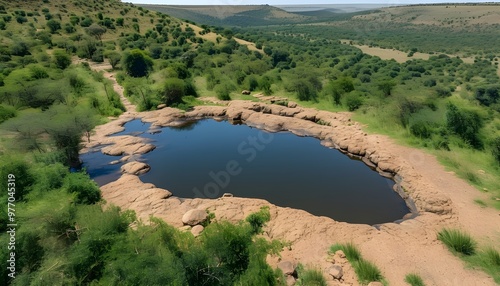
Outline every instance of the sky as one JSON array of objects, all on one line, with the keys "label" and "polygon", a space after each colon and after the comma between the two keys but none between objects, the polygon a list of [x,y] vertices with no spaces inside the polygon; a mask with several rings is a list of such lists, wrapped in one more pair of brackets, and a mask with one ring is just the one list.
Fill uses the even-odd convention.
[{"label": "sky", "polygon": [[[122,0],[122,2],[129,2],[139,4],[139,3],[146,4],[180,5],[259,5],[264,4],[285,6],[286,5],[311,4],[336,4],[385,4],[398,5],[424,3],[436,3],[451,2],[455,3],[468,2],[485,2],[487,1],[475,0],[468,0],[464,1],[456,0],[451,1],[441,0],[426,0],[422,1],[414,0],[316,0],[312,1],[302,0]],[[493,1],[489,0],[488,2],[500,2],[498,1]]]}]

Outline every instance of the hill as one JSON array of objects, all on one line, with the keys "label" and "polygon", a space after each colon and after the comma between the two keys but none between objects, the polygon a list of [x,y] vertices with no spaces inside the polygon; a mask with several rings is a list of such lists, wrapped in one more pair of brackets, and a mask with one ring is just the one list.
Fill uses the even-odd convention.
[{"label": "hill", "polygon": [[141,6],[152,10],[168,14],[181,19],[185,19],[191,21],[201,24],[216,26],[260,26],[275,25],[291,23],[300,23],[308,20],[311,18],[294,13],[290,13],[276,7],[267,5],[221,5],[193,6],[147,5],[141,5]]},{"label": "hill", "polygon": [[381,22],[402,23],[416,25],[426,25],[447,27],[460,29],[460,28],[476,26],[496,26],[500,25],[500,4],[441,4],[439,5],[416,5],[397,7],[383,8],[369,14],[352,17],[355,19],[359,19],[368,21]]}]

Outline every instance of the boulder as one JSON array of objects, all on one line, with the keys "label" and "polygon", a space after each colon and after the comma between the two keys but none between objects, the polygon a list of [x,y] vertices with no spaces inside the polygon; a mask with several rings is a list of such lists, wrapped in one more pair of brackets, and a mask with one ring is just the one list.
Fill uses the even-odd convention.
[{"label": "boulder", "polygon": [[341,279],[343,275],[343,270],[342,266],[341,266],[337,264],[333,264],[328,270],[329,275],[330,275],[335,279]]},{"label": "boulder", "polygon": [[224,193],[222,197],[225,198],[229,197],[233,197],[233,194],[231,193]]},{"label": "boulder", "polygon": [[290,108],[296,108],[297,107],[297,103],[292,101],[289,101],[287,106]]},{"label": "boulder", "polygon": [[280,261],[282,262],[278,263],[277,267],[282,270],[282,272],[286,275],[295,275],[295,266],[293,262],[289,261]]},{"label": "boulder", "polygon": [[195,226],[203,222],[207,219],[208,216],[206,210],[192,209],[185,213],[182,218],[182,222],[187,225]]},{"label": "boulder", "polygon": [[121,172],[124,173],[136,175],[144,174],[150,170],[150,166],[146,164],[141,162],[134,161],[125,164],[122,166],[121,167]]},{"label": "boulder", "polygon": [[295,277],[294,277],[290,275],[286,277],[286,284],[287,286],[291,286],[295,285],[296,281]]},{"label": "boulder", "polygon": [[157,107],[158,110],[162,109],[168,106],[165,104],[159,104]]},{"label": "boulder", "polygon": [[241,93],[241,94],[246,95],[250,95],[251,93],[251,92],[247,90],[243,90]]},{"label": "boulder", "polygon": [[194,237],[196,237],[200,235],[204,229],[205,228],[201,225],[197,225],[195,226],[191,229],[191,233],[192,233]]}]

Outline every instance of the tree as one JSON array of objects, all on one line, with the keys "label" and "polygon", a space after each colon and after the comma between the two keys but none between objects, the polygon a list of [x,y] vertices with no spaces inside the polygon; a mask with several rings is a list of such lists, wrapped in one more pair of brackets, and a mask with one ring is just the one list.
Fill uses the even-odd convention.
[{"label": "tree", "polygon": [[481,140],[479,136],[479,132],[483,124],[483,122],[479,114],[471,110],[461,110],[457,107],[450,103],[447,107],[446,118],[446,122],[447,126],[451,131],[459,136],[466,142],[476,149],[480,149],[483,145]]},{"label": "tree", "polygon": [[168,105],[172,105],[171,104],[180,102],[185,94],[185,90],[186,86],[183,80],[176,78],[171,78],[166,80],[161,91],[161,97],[163,101],[164,102]]},{"label": "tree", "polygon": [[126,53],[123,59],[123,67],[130,76],[135,77],[143,77],[148,75],[153,66],[153,60],[148,56],[144,54],[140,49],[134,49],[127,53]]},{"label": "tree", "polygon": [[396,83],[394,81],[388,80],[384,80],[380,82],[379,82],[377,86],[379,90],[383,92],[384,96],[390,96],[394,87],[396,86]]},{"label": "tree", "polygon": [[89,35],[94,37],[98,40],[102,42],[102,35],[106,32],[106,28],[103,27],[97,24],[94,23],[85,29],[85,32]]},{"label": "tree", "polygon": [[82,163],[79,160],[79,154],[81,138],[83,134],[87,134],[87,138],[97,123],[96,115],[92,109],[80,107],[72,107],[64,105],[54,105],[45,112],[41,117],[42,122],[47,122],[44,128],[53,141],[57,149],[64,152],[68,166],[78,166]]},{"label": "tree", "polygon": [[354,84],[352,78],[348,77],[343,77],[334,81],[330,82],[326,88],[328,94],[332,97],[333,101],[336,105],[340,105],[342,96],[343,95],[350,92],[354,90]]},{"label": "tree", "polygon": [[48,21],[47,20],[46,26],[51,30],[49,31],[53,34],[59,30],[61,29],[61,23],[59,21],[52,19]]},{"label": "tree", "polygon": [[71,59],[70,55],[65,52],[61,50],[55,50],[53,54],[54,58],[54,62],[58,68],[62,69],[66,69],[71,63]]},{"label": "tree", "polygon": [[122,58],[120,53],[115,51],[112,51],[108,53],[107,52],[106,56],[108,59],[113,69],[117,68],[116,67],[120,62]]},{"label": "tree", "polygon": [[29,47],[27,43],[22,41],[18,41],[13,44],[11,48],[11,54],[15,56],[22,56],[31,55],[30,50],[29,52]]}]

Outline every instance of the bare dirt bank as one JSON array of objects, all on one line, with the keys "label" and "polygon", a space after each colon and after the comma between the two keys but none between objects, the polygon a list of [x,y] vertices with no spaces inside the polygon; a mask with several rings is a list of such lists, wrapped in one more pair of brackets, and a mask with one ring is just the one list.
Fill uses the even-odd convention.
[{"label": "bare dirt bank", "polygon": [[[177,227],[182,226],[182,217],[190,208],[207,209],[214,213],[217,219],[240,220],[264,205],[270,206],[271,220],[265,229],[267,237],[292,242],[291,250],[285,250],[282,254],[282,259],[300,262],[321,268],[328,278],[327,270],[331,263],[326,260],[328,247],[334,243],[352,241],[359,246],[364,256],[378,265],[391,285],[404,285],[404,276],[411,272],[419,273],[428,285],[495,285],[492,279],[482,272],[466,269],[462,261],[451,254],[436,238],[436,232],[444,226],[462,227],[480,240],[498,245],[500,218],[499,211],[477,207],[473,202],[480,194],[464,181],[447,172],[433,157],[418,150],[398,145],[385,136],[366,134],[358,123],[351,121],[349,113],[333,113],[298,107],[291,108],[275,105],[242,101],[233,101],[227,106],[199,106],[189,113],[170,108],[144,113],[127,113],[119,119],[98,127],[86,147],[90,148],[103,144],[109,144],[107,151],[116,155],[121,155],[123,160],[132,161],[142,153],[150,151],[147,143],[131,136],[106,137],[106,135],[120,131],[124,123],[135,117],[151,123],[153,127],[178,125],[187,119],[197,119],[210,117],[241,121],[247,125],[270,131],[287,130],[301,136],[313,136],[319,138],[325,146],[335,147],[360,156],[372,163],[382,172],[394,174],[407,195],[411,197],[419,214],[416,218],[398,223],[388,223],[376,227],[337,222],[329,218],[313,216],[305,211],[275,206],[263,200],[241,198],[199,199],[178,199],[169,192],[141,182],[137,176],[125,174],[118,180],[101,188],[105,201],[123,208],[136,210],[138,216],[146,221],[152,214]],[[345,267],[344,282],[329,280],[330,285],[358,285],[351,269]],[[271,264],[277,264],[277,258],[269,258]]]}]

